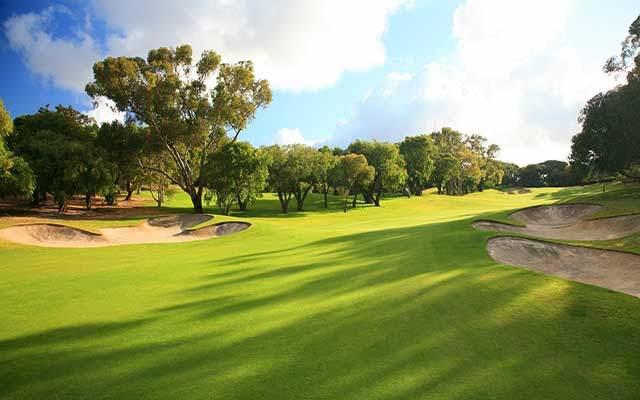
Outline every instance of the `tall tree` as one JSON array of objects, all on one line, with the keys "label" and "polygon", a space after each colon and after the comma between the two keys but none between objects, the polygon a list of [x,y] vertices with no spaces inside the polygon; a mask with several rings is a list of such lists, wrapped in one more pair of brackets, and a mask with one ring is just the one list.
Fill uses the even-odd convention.
[{"label": "tall tree", "polygon": [[603,69],[610,74],[626,73],[627,83],[605,93],[599,93],[587,102],[580,115],[579,121],[582,125],[581,131],[572,138],[572,148],[570,160],[574,175],[586,178],[590,175],[610,175],[618,173],[626,174],[640,165],[640,15],[629,26],[628,35],[622,42],[620,56],[609,58]]},{"label": "tall tree", "polygon": [[22,116],[15,119],[15,133],[8,138],[11,149],[22,156],[36,175],[36,190],[34,194],[35,201],[44,198],[47,193],[53,193],[61,213],[66,210],[68,199],[79,192],[85,196],[87,208],[91,208],[91,200],[95,194],[112,190],[113,182],[103,153],[96,144],[96,134],[97,128],[91,119],[70,107],[57,106],[54,111],[43,107],[36,114]]},{"label": "tall tree", "polygon": [[290,163],[288,155],[288,149],[282,146],[274,145],[262,149],[268,161],[268,167],[269,187],[277,194],[281,207],[282,213],[288,213],[289,204],[297,185],[298,180]]},{"label": "tall tree", "polygon": [[353,190],[357,187],[365,187],[374,179],[375,173],[375,169],[369,165],[365,156],[360,154],[348,154],[339,157],[337,162],[329,173],[330,179],[334,185],[343,187],[345,192],[344,208],[344,212],[347,212],[348,197],[350,193],[354,192],[354,207],[356,197],[358,192]]},{"label": "tall tree", "polygon": [[372,203],[376,206],[380,206],[380,200],[382,193],[386,190],[391,191],[399,189],[405,182],[407,175],[405,167],[405,163],[399,151],[399,147],[394,144],[386,142],[356,140],[356,141],[349,145],[348,150],[352,153],[364,155],[370,165],[374,167],[375,171],[375,175],[371,184],[364,186],[359,186],[367,203]]},{"label": "tall tree", "polygon": [[296,203],[296,207],[297,211],[303,211],[303,206],[308,194],[312,191],[313,187],[318,183],[317,178],[319,167],[318,165],[321,154],[314,149],[308,146],[300,144],[290,145],[287,152],[289,169],[295,182],[293,193]]},{"label": "tall tree", "polygon": [[[195,211],[201,213],[204,182],[201,172],[209,156],[217,151],[228,141],[235,141],[253,118],[259,109],[267,106],[271,100],[271,91],[267,81],[255,79],[253,65],[249,60],[231,64],[221,64],[221,57],[213,51],[205,51],[198,62],[193,63],[191,46],[183,45],[173,49],[163,47],[148,52],[147,60],[137,57],[109,57],[93,65],[94,81],[86,86],[86,91],[94,99],[103,96],[113,100],[118,110],[126,112],[136,123],[147,125],[152,135],[156,136],[173,164],[171,170],[157,165],[146,165],[139,161],[143,167],[160,173],[187,193],[190,197]],[[216,85],[210,92],[207,87],[207,81],[213,76],[216,80]]]},{"label": "tall tree", "polygon": [[97,136],[97,144],[104,152],[106,159],[110,164],[115,186],[126,191],[126,195],[125,200],[130,200],[136,186],[140,184],[140,180],[142,173],[138,160],[143,156],[144,142],[143,129],[133,124],[124,124],[115,120],[114,122],[103,124],[98,131]]},{"label": "tall tree", "polygon": [[13,122],[8,112],[4,107],[2,99],[0,99],[0,197],[11,196],[15,196],[23,198],[27,198],[31,196],[35,187],[35,176],[27,163],[20,157],[16,156],[5,147],[5,138],[9,136],[13,131]]},{"label": "tall tree", "polygon": [[420,196],[425,185],[429,179],[435,167],[434,161],[435,149],[432,139],[428,135],[408,136],[400,143],[400,152],[405,159],[408,178],[409,190],[415,195]]},{"label": "tall tree", "polygon": [[245,211],[249,203],[261,195],[266,183],[267,173],[267,166],[266,159],[247,142],[235,142],[224,145],[220,151],[210,155],[207,163],[204,168],[203,176],[207,186],[215,196],[217,204],[222,214],[229,215],[232,206],[236,201],[241,211]]},{"label": "tall tree", "polygon": [[621,44],[621,50],[620,55],[609,58],[605,64],[604,71],[608,73],[617,73],[621,72],[626,73],[627,81],[630,83],[640,80],[640,14],[631,24],[628,30],[628,35]]},{"label": "tall tree", "polygon": [[329,179],[329,175],[331,170],[337,162],[337,157],[333,155],[331,149],[325,146],[317,151],[319,152],[313,173],[315,179],[314,179],[324,197],[323,204],[324,208],[328,208],[328,193],[330,188]]}]

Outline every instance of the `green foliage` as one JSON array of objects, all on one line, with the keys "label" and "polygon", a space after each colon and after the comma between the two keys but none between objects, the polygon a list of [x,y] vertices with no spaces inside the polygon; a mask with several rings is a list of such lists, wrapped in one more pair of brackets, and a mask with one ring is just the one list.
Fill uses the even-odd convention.
[{"label": "green foliage", "polygon": [[233,142],[223,146],[221,150],[209,156],[208,161],[204,168],[203,177],[207,187],[215,196],[220,212],[225,215],[229,215],[232,205],[237,202],[241,211],[246,211],[248,205],[256,199],[262,196],[262,190],[264,189],[267,177],[267,158],[249,144],[245,142]]},{"label": "green foliage", "polygon": [[325,146],[319,149],[319,153],[316,158],[314,169],[312,173],[316,185],[324,196],[324,207],[328,209],[328,196],[330,188],[330,174],[332,169],[338,161],[338,159],[328,147],[329,146]]},{"label": "green foliage", "polygon": [[13,132],[13,122],[10,115],[6,109],[5,110],[4,103],[0,97],[0,141],[6,137]]},{"label": "green foliage", "polygon": [[397,145],[386,142],[357,140],[349,145],[348,151],[355,154],[361,154],[365,156],[367,161],[375,170],[375,175],[373,180],[370,185],[360,186],[366,202],[372,203],[376,206],[380,206],[380,199],[383,192],[387,191],[391,192],[400,190],[406,181],[407,175],[405,167],[405,163]]},{"label": "green foliage", "polygon": [[572,146],[570,160],[575,175],[584,180],[589,180],[596,176],[622,174],[640,162],[640,52],[640,16],[638,16],[629,27],[628,35],[622,43],[620,56],[610,58],[605,65],[605,71],[610,73],[627,72],[627,83],[607,92],[598,94],[589,100],[581,112],[579,120],[582,124],[582,130],[572,138]]},{"label": "green foliage", "polygon": [[68,199],[75,194],[84,194],[87,208],[91,208],[91,198],[98,193],[113,192],[113,180],[108,163],[105,159],[103,150],[98,147],[96,141],[96,127],[89,118],[70,107],[57,106],[55,110],[41,108],[36,114],[16,117],[14,134],[9,137],[10,148],[26,160],[36,177],[36,192],[34,196],[36,201],[44,197],[48,193],[52,193],[59,206],[61,212],[65,211]]},{"label": "green foliage", "polygon": [[[109,164],[111,174],[114,179],[114,184],[118,189],[127,190],[127,195],[126,200],[129,200],[134,189],[142,183],[143,171],[139,164],[139,160],[144,156],[145,144],[143,129],[133,124],[124,124],[117,121],[110,123],[106,123],[101,126],[97,133],[96,143],[103,151],[106,160]],[[150,153],[153,153],[149,149],[145,149]]]},{"label": "green foliage", "polygon": [[623,171],[640,160],[640,82],[633,82],[593,97],[582,110],[580,118],[582,125],[581,131],[572,138],[571,164],[579,175],[586,178],[595,173],[613,174]]},{"label": "green foliage", "polygon": [[12,152],[7,150],[5,143],[5,138],[9,136],[13,131],[13,122],[1,99],[0,100],[0,197],[13,196],[21,198],[29,198],[32,194],[35,187],[35,178],[33,172],[25,161],[21,157],[15,156]]},{"label": "green foliage", "polygon": [[424,188],[435,168],[434,158],[435,156],[435,147],[431,138],[427,135],[417,135],[419,136],[407,137],[400,144],[399,151],[405,159],[408,178],[409,190],[415,195],[421,195]]},{"label": "green foliage", "polygon": [[449,195],[461,195],[501,185],[505,172],[503,168],[505,164],[494,159],[501,148],[494,144],[487,145],[487,139],[478,134],[466,135],[445,126],[440,131],[434,132],[430,135],[433,141],[436,150],[435,159],[435,168],[431,180],[438,190],[439,194],[445,193]]},{"label": "green foliage", "polygon": [[608,59],[604,67],[604,71],[608,73],[613,73],[626,72],[627,76],[627,81],[630,83],[640,81],[640,55],[639,51],[640,47],[640,14],[631,24],[628,30],[628,35],[622,43],[621,46],[621,51],[619,56]]},{"label": "green foliage", "polygon": [[287,146],[281,146],[275,145],[263,148],[264,152],[269,161],[269,185],[278,195],[283,213],[287,213],[290,199],[295,197],[298,211],[302,211],[304,202],[314,185],[318,184],[320,179],[325,179],[326,173],[325,169],[326,165],[321,163],[324,158],[323,153],[305,145],[296,144]]},{"label": "green foliage", "polygon": [[[163,47],[149,51],[146,61],[138,57],[109,57],[93,65],[94,81],[85,86],[87,93],[93,98],[104,96],[113,100],[120,111],[125,111],[136,122],[148,127],[150,134],[158,145],[157,150],[165,154],[162,165],[144,165],[145,168],[161,174],[190,195],[195,211],[202,211],[202,196],[204,187],[203,168],[209,157],[230,140],[234,142],[254,117],[258,109],[265,107],[271,102],[271,91],[267,80],[256,80],[252,63],[246,60],[233,64],[223,64],[219,55],[212,51],[205,51],[198,62],[193,63],[191,46],[185,45],[173,49]],[[208,90],[206,83],[213,76],[217,81],[212,91]]]},{"label": "green foliage", "polygon": [[[361,154],[352,154],[340,156],[335,164],[329,172],[329,179],[334,187],[339,187],[343,188],[345,193],[344,212],[347,210],[347,202],[349,194],[356,188],[360,188],[368,186],[374,180],[375,174],[375,168],[369,165],[365,156]],[[354,206],[355,204],[355,196],[357,196],[357,191],[354,194]]]}]

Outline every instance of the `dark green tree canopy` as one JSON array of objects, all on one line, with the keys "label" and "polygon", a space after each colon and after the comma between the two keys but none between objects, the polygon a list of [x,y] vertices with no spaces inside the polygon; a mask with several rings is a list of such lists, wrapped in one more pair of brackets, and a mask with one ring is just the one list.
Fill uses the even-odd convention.
[{"label": "dark green tree canopy", "polygon": [[90,118],[70,107],[57,106],[54,110],[42,108],[35,114],[18,117],[14,120],[15,132],[8,138],[11,149],[22,156],[36,175],[36,199],[49,193],[53,194],[59,205],[59,211],[65,211],[68,198],[78,193],[85,195],[87,208],[91,208],[91,199],[95,194],[112,190],[113,180],[103,152],[96,143],[97,128]]},{"label": "dark green tree canopy", "polygon": [[247,142],[233,142],[223,146],[220,151],[210,155],[204,169],[203,175],[206,185],[215,197],[218,206],[222,214],[228,215],[233,204],[236,203],[243,212],[251,202],[261,196],[267,180],[267,158]]},{"label": "dark green tree canopy", "polygon": [[376,206],[380,206],[380,199],[383,191],[395,191],[404,185],[407,175],[405,167],[405,163],[397,145],[386,142],[357,140],[349,145],[348,150],[351,153],[364,155],[369,164],[375,169],[375,175],[371,184],[361,188],[366,201],[372,203]]},{"label": "dark green tree canopy", "polygon": [[22,198],[28,198],[32,194],[35,187],[35,177],[29,165],[20,157],[14,155],[11,151],[7,150],[4,139],[13,133],[13,122],[8,112],[4,107],[3,99],[0,99],[0,197],[11,196],[16,196]]},{"label": "dark green tree canopy", "polygon": [[[361,154],[351,154],[340,156],[335,164],[329,172],[330,177],[329,179],[334,186],[343,188],[345,194],[344,213],[347,209],[348,196],[356,188],[368,186],[373,180],[375,175],[375,168],[369,165],[365,156]],[[355,196],[359,193],[355,190],[354,197],[354,207],[355,205]]]},{"label": "dark green tree canopy", "polygon": [[143,172],[138,162],[144,156],[145,146],[145,136],[144,132],[148,130],[131,123],[124,124],[115,120],[114,122],[103,124],[99,129],[97,134],[96,143],[100,148],[104,150],[104,156],[109,165],[114,181],[114,185],[121,189],[126,190],[127,194],[125,200],[129,200],[135,187],[141,183],[141,179]]},{"label": "dark green tree canopy", "polygon": [[580,114],[579,121],[582,125],[581,131],[572,138],[572,147],[570,159],[574,174],[582,178],[592,176],[622,173],[635,169],[640,163],[640,16],[638,16],[629,28],[629,34],[622,43],[620,56],[609,59],[605,65],[605,71],[610,73],[627,72],[627,83],[607,92],[598,94],[588,101]]},{"label": "dark green tree canopy", "polygon": [[405,159],[410,191],[415,195],[421,195],[423,189],[431,176],[435,166],[434,160],[435,152],[435,148],[432,138],[426,135],[413,136],[407,137],[400,143],[399,151]]}]

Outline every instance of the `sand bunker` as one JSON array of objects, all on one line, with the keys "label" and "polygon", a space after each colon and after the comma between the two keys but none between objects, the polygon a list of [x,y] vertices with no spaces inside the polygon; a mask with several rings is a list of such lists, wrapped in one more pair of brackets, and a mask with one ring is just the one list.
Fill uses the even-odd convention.
[{"label": "sand bunker", "polygon": [[619,216],[592,220],[584,220],[588,216],[602,207],[595,205],[575,204],[573,205],[558,205],[534,207],[515,212],[510,216],[520,222],[525,223],[526,227],[522,227],[491,221],[477,221],[472,224],[474,228],[485,231],[510,232],[550,239],[571,240],[604,240],[617,239],[640,231],[640,214]]},{"label": "sand bunker", "polygon": [[588,204],[563,204],[559,205],[554,205],[530,207],[513,213],[510,217],[517,221],[529,225],[558,226],[574,224],[583,219],[587,216],[601,209],[603,206]]},{"label": "sand bunker", "polygon": [[248,229],[252,225],[245,222],[223,222],[195,230],[190,230],[182,232],[181,235],[192,237],[201,237],[222,236],[231,234]]},{"label": "sand bunker", "polygon": [[34,224],[30,225],[22,225],[14,226],[0,230],[0,238],[14,242],[24,244],[33,244],[54,247],[67,247],[71,244],[76,243],[83,244],[87,246],[98,246],[106,244],[104,237],[98,234],[75,228],[53,224]]},{"label": "sand bunker", "polygon": [[549,243],[514,237],[498,237],[489,240],[487,246],[488,253],[496,262],[521,267],[570,280],[599,286],[635,296],[640,298],[640,256],[621,252]]},{"label": "sand bunker", "polygon": [[45,224],[18,225],[6,228],[0,230],[0,239],[6,240],[22,244],[50,247],[97,247],[124,244],[165,243],[200,240],[230,234],[247,229],[251,224],[243,222],[224,222],[193,230],[191,228],[208,221],[214,217],[204,214],[186,214],[150,219],[134,227],[104,228],[99,230],[99,234],[61,225]]}]

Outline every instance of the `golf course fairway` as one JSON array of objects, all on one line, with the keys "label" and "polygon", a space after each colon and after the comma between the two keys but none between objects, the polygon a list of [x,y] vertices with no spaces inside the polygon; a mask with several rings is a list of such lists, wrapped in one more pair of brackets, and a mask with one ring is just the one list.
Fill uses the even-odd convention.
[{"label": "golf course fairway", "polygon": [[[640,298],[494,262],[486,252],[487,240],[502,233],[475,230],[471,224],[478,219],[518,224],[507,217],[519,209],[536,205],[575,202],[602,205],[595,218],[640,212],[640,188],[611,184],[603,194],[601,186],[533,189],[510,193],[492,190],[461,196],[440,196],[430,191],[419,197],[384,198],[381,207],[361,206],[342,212],[342,198],[335,197],[326,211],[318,194],[308,199],[308,211],[282,215],[274,195],[266,195],[244,212],[234,212],[232,217],[214,216],[213,221],[244,221],[252,228],[226,236],[189,242],[121,245],[93,248],[45,248],[0,241],[0,399],[508,399],[640,399]],[[579,245],[640,253],[640,233],[614,240],[583,242]],[[68,225],[88,230],[135,225],[149,217],[144,215],[118,220],[72,220]],[[167,214],[191,212],[187,196],[175,196],[162,211]],[[1,217],[0,228],[20,222],[14,217]],[[67,224],[66,220],[41,220],[32,222]]]}]

